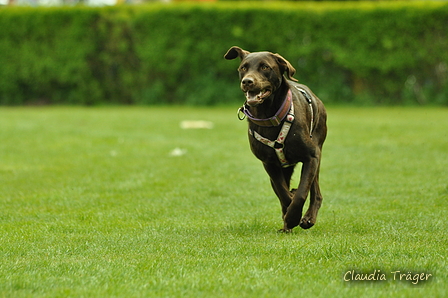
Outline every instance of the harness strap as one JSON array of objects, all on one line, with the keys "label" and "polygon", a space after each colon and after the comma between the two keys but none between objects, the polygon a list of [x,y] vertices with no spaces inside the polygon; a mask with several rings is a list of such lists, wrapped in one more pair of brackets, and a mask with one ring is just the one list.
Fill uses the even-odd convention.
[{"label": "harness strap", "polygon": [[282,167],[286,168],[287,167],[294,165],[289,163],[286,159],[284,152],[284,144],[286,137],[288,134],[295,117],[294,114],[294,109],[292,101],[291,106],[288,115],[287,115],[279,134],[276,140],[272,141],[262,136],[258,132],[252,131],[249,127],[249,132],[255,139],[264,144],[274,149]]},{"label": "harness strap", "polygon": [[312,132],[314,124],[314,116],[312,104],[312,99],[308,92],[305,90],[296,86],[295,87],[296,89],[302,93],[302,94],[306,99],[308,103],[310,110],[311,118],[310,129],[310,133],[309,134],[311,139],[312,137]]}]

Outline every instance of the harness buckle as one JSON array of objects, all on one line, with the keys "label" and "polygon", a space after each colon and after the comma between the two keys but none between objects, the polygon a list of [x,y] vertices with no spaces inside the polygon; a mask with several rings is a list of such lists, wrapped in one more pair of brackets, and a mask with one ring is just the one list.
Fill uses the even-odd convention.
[{"label": "harness buckle", "polygon": [[281,124],[281,121],[277,118],[279,117],[276,117],[269,119],[273,126],[277,126]]}]

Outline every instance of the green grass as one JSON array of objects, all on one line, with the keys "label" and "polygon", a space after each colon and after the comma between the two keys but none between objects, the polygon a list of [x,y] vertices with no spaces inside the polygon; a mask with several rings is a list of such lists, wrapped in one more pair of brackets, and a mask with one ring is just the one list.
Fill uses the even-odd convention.
[{"label": "green grass", "polygon": [[[290,235],[275,232],[282,226],[280,206],[259,161],[251,154],[247,142],[246,123],[236,120],[236,108],[132,107],[20,107],[0,109],[0,297],[447,297],[447,253],[448,143],[448,110],[444,108],[328,108],[329,136],[324,147],[321,174],[321,185],[324,201],[316,226],[309,230],[295,229]],[[387,274],[387,282],[343,282],[344,273],[353,269],[367,274],[377,270]],[[391,271],[434,274],[429,282],[413,285],[409,282],[392,281]],[[181,120],[213,120],[214,129],[182,130],[178,125]],[[176,148],[187,150],[184,156],[171,156],[170,152]]]}]

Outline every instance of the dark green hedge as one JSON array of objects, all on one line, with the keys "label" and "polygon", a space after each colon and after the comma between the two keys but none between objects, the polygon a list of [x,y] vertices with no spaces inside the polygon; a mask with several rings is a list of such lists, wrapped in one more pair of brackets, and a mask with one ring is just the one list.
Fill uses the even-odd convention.
[{"label": "dark green hedge", "polygon": [[236,69],[238,61],[225,61],[222,56],[230,46],[238,45],[250,51],[266,50],[280,53],[296,67],[299,81],[308,85],[327,103],[394,104],[448,104],[448,4],[441,2],[392,2],[270,3],[227,2],[211,4],[156,4],[141,6],[120,6],[101,8],[74,7],[46,8],[0,8],[0,104],[49,103],[80,104],[124,103],[150,104],[159,103],[217,104],[241,101]]}]

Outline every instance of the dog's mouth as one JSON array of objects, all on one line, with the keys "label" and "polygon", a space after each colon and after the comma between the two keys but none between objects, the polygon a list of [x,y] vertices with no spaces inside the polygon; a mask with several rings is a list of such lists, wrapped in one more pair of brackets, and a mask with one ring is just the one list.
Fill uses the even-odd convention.
[{"label": "dog's mouth", "polygon": [[267,89],[263,89],[257,93],[257,91],[246,91],[245,94],[246,97],[246,101],[249,106],[255,106],[261,104],[265,99],[266,98],[270,96],[271,92],[271,91]]}]

